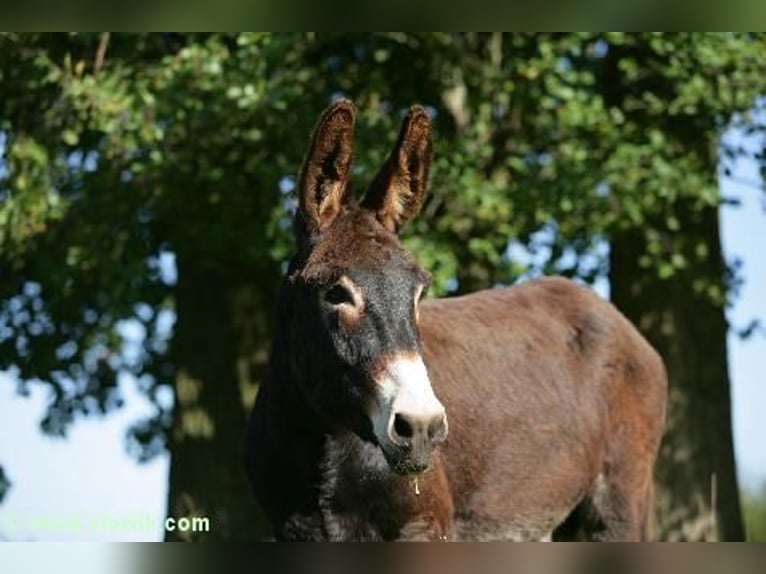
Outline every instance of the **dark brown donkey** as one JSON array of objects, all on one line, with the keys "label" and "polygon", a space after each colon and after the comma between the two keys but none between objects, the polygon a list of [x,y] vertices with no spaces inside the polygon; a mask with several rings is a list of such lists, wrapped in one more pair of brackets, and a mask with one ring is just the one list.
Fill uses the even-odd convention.
[{"label": "dark brown donkey", "polygon": [[661,358],[614,307],[585,288],[562,278],[546,278],[457,298],[422,300],[430,278],[396,237],[400,226],[418,214],[426,196],[432,148],[430,118],[421,106],[410,109],[392,153],[359,204],[349,194],[355,112],[351,102],[341,101],[327,109],[318,123],[299,180],[299,207],[295,222],[297,253],[282,287],[268,375],[260,389],[249,425],[248,472],[255,492],[280,540],[543,540],[576,509],[585,519],[586,534],[597,540],[642,540],[648,536],[653,466],[663,428],[666,399],[666,376]]}]

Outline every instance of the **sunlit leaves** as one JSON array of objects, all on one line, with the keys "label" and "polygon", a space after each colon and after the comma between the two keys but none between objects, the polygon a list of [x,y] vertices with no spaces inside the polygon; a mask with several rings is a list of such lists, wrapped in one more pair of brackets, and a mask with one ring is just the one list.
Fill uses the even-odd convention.
[{"label": "sunlit leaves", "polygon": [[[279,278],[252,275],[266,263],[275,269],[291,255],[294,182],[316,116],[333,97],[350,96],[359,108],[353,184],[360,195],[388,154],[404,111],[414,102],[425,104],[434,115],[435,153],[431,195],[420,218],[404,229],[405,241],[434,276],[433,294],[441,294],[512,282],[526,274],[558,271],[591,281],[605,273],[608,238],[626,231],[640,231],[645,248],[638,263],[661,280],[687,274],[691,291],[721,302],[728,295],[720,277],[701,274],[711,248],[686,232],[690,225],[677,207],[682,202],[695,210],[720,204],[714,168],[720,131],[733,119],[752,131],[764,128],[748,111],[766,87],[763,65],[766,47],[763,36],[734,34],[330,34],[112,34],[100,69],[94,68],[100,34],[14,35],[0,53],[0,273],[0,299],[7,301],[0,326],[0,366],[17,364],[24,379],[39,378],[51,382],[53,403],[60,416],[49,428],[62,430],[77,412],[99,412],[116,404],[115,371],[125,370],[139,377],[148,396],[155,397],[174,374],[166,342],[172,333],[159,322],[173,308],[175,283],[159,260],[172,254],[235,282],[276,283]],[[165,444],[156,436],[167,423],[167,408],[135,429],[139,442],[155,453]],[[127,361],[120,327],[137,320],[146,334],[141,350]],[[23,290],[30,282],[40,286],[40,293],[30,298]],[[727,159],[743,152],[724,148]]]}]

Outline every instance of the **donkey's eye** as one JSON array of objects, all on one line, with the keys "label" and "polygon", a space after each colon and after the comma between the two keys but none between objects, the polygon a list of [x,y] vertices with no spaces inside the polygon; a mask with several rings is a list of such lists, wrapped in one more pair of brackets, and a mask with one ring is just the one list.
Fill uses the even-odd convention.
[{"label": "donkey's eye", "polygon": [[350,291],[345,287],[339,284],[336,284],[326,291],[324,295],[324,301],[329,304],[335,306],[343,304],[354,304],[354,298]]}]

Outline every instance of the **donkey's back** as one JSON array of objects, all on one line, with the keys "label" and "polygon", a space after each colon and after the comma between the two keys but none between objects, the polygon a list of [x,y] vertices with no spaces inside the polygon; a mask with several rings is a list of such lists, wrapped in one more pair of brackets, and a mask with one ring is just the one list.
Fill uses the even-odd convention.
[{"label": "donkey's back", "polygon": [[488,290],[461,298],[425,300],[421,306],[420,323],[425,360],[435,390],[449,414],[449,435],[441,453],[452,496],[455,534],[458,539],[545,539],[576,507],[583,510],[585,534],[597,539],[628,540],[646,539],[651,509],[652,471],[664,424],[667,381],[661,358],[618,310],[586,288],[563,278],[543,278],[505,289]]}]

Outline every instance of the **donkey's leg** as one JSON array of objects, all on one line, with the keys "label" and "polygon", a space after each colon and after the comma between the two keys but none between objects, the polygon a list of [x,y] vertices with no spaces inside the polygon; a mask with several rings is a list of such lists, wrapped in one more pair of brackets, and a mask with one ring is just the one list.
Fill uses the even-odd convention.
[{"label": "donkey's leg", "polygon": [[584,526],[586,536],[591,540],[610,541],[644,541],[649,539],[649,521],[651,506],[651,471],[634,474],[619,472],[603,473],[598,476],[586,501],[588,513]]}]

